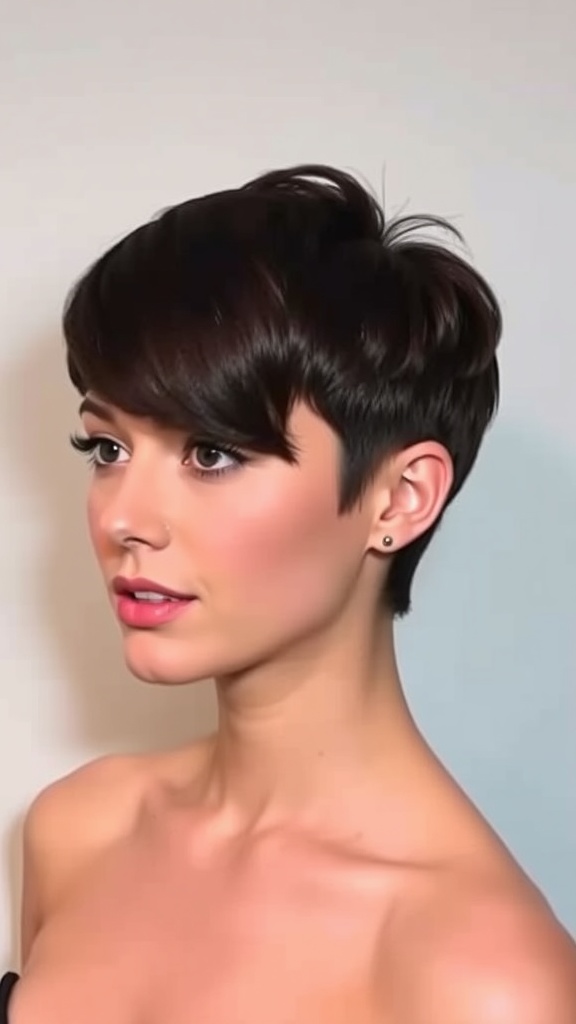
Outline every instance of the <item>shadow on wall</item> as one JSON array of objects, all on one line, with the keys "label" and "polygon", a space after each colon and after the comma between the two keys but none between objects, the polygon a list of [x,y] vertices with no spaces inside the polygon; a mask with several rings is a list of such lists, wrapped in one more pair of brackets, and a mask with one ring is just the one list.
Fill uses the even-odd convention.
[{"label": "shadow on wall", "polygon": [[[576,855],[572,788],[576,767],[573,737],[576,672],[573,587],[576,576],[576,451],[534,431],[534,424],[511,424],[501,417],[490,433],[471,477],[446,519],[417,575],[413,613],[398,628],[400,659],[414,713],[434,746],[546,893],[570,928],[576,931],[576,898],[571,881],[571,861]],[[10,425],[10,436],[19,438],[13,472],[21,474],[49,528],[45,567],[37,589],[38,621],[45,623],[47,642],[54,645],[62,667],[62,686],[70,687],[79,741],[99,750],[147,748],[182,742],[214,725],[215,709],[212,689],[206,683],[173,691],[168,700],[162,688],[135,684],[122,667],[119,639],[90,552],[84,521],[85,474],[68,449],[67,436],[75,424],[76,396],[66,381],[61,342],[56,335],[33,348],[7,378],[0,414]]]},{"label": "shadow on wall", "polygon": [[8,904],[10,908],[10,941],[6,959],[0,965],[0,978],[5,971],[14,970],[20,959],[21,938],[20,931],[20,913],[22,873],[22,861],[21,857],[22,841],[22,829],[24,816],[20,815],[10,825],[3,838],[2,862],[6,865],[6,869]]},{"label": "shadow on wall", "polygon": [[69,434],[80,426],[76,414],[79,398],[67,381],[62,340],[56,334],[28,351],[25,359],[6,374],[6,392],[2,397],[0,414],[10,425],[10,436],[18,438],[18,450],[14,452],[14,473],[25,474],[24,485],[30,489],[38,520],[46,523],[48,540],[44,567],[38,574],[38,588],[31,600],[38,605],[37,621],[46,626],[46,644],[55,647],[56,660],[61,664],[62,685],[70,688],[78,743],[100,751],[156,748],[188,741],[214,727],[216,708],[212,685],[208,682],[171,689],[169,700],[165,688],[137,682],[123,666],[120,637],[91,550],[85,519],[85,492],[88,473],[68,444]]}]

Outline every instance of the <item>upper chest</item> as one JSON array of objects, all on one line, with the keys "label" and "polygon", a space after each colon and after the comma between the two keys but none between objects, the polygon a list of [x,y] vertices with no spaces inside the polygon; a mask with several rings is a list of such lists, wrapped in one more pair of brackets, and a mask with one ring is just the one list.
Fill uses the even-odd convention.
[{"label": "upper chest", "polygon": [[29,977],[22,982],[15,1024],[29,1024],[40,1006],[54,1006],[54,1020],[61,1024],[80,1019],[87,1024],[105,1019],[111,1024],[187,1024],[200,1019],[204,1024],[261,1024],[349,1022],[373,1024],[373,973],[379,942],[393,898],[394,884],[385,871],[322,852],[273,842],[249,853],[240,849],[198,857],[183,845],[177,830],[158,830],[140,834],[107,854],[79,879],[46,923],[33,950]]}]

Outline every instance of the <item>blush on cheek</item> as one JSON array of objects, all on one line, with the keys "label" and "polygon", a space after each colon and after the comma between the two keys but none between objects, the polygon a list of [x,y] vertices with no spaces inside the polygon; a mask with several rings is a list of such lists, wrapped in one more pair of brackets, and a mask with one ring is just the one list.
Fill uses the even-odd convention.
[{"label": "blush on cheek", "polygon": [[[338,600],[338,566],[342,558],[342,540],[345,532],[334,513],[308,503],[305,508],[284,507],[266,518],[244,523],[241,528],[237,524],[222,540],[217,550],[203,551],[203,560],[216,592],[222,588],[226,595],[227,611],[236,619],[238,614],[260,618],[261,624],[268,619],[284,619],[285,624],[303,622],[316,617]],[[216,599],[220,606],[221,592]]]}]

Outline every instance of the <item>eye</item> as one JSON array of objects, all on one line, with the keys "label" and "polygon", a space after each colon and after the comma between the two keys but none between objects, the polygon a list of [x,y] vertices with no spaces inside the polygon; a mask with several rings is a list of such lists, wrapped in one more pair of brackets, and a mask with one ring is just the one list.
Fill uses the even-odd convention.
[{"label": "eye", "polygon": [[[111,438],[104,436],[97,436],[85,437],[78,435],[72,435],[70,439],[73,448],[88,456],[88,462],[98,468],[115,465],[119,463],[127,461],[128,455],[125,448],[118,442]],[[127,458],[122,458],[123,454]]]},{"label": "eye", "polygon": [[[236,470],[249,459],[236,449],[230,447],[216,446],[205,442],[195,444],[189,447],[186,462],[195,474],[201,477],[214,477]],[[223,456],[232,460],[233,465],[225,466],[214,466],[214,456],[217,460]],[[198,461],[212,463],[207,469],[205,465],[199,467],[193,463]],[[200,453],[200,457],[196,456],[192,459],[192,452]]]}]

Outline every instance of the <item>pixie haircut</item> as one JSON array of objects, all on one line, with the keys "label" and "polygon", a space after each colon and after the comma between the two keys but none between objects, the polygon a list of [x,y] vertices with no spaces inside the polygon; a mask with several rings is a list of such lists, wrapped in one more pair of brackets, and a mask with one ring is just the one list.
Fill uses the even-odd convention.
[{"label": "pixie haircut", "polygon": [[490,286],[455,250],[420,233],[439,229],[461,244],[461,233],[439,217],[404,216],[387,221],[379,202],[350,174],[322,165],[304,165],[264,174],[241,186],[174,205],[118,242],[87,271],[68,296],[63,319],[69,377],[82,395],[90,390],[127,413],[183,430],[198,441],[244,448],[298,464],[297,450],[288,435],[288,417],[296,400],[303,400],[335,430],[341,442],[338,515],[356,507],[386,457],[412,444],[431,439],[446,447],[454,463],[454,481],[441,515],[426,532],[392,556],[378,607],[396,617],[409,611],[414,571],[447,507],[464,483],[498,404],[499,380],[496,351],[501,331],[501,312]]}]

